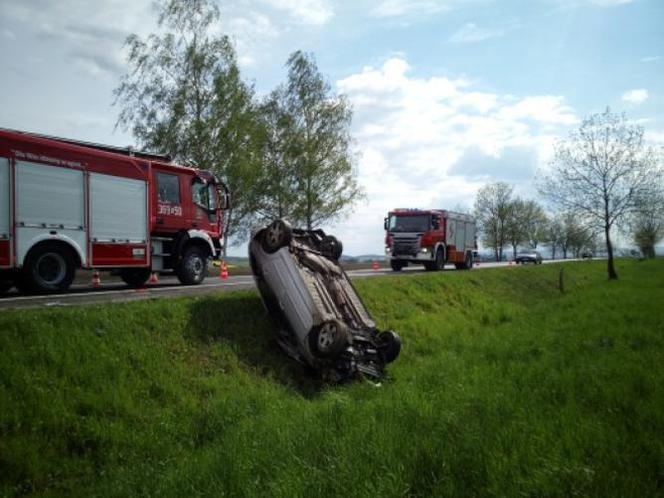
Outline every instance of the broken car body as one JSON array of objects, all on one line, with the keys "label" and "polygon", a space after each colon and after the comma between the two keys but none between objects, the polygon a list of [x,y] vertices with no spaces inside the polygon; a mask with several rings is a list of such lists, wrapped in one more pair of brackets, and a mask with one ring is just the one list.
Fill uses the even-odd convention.
[{"label": "broken car body", "polygon": [[383,377],[385,365],[395,360],[400,351],[399,335],[391,331],[379,331],[338,261],[342,251],[342,244],[334,237],[326,234],[321,230],[307,230],[293,229],[285,220],[277,220],[254,234],[249,246],[249,257],[255,280],[265,307],[277,326],[277,339],[283,350],[294,358],[318,370],[326,380],[339,381],[362,374],[377,379]]}]

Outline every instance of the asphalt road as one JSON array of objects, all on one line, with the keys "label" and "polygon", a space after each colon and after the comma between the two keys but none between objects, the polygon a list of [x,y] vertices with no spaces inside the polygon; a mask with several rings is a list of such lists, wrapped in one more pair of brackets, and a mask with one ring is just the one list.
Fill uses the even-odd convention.
[{"label": "asphalt road", "polygon": [[[180,284],[175,276],[162,276],[156,284],[149,285],[140,289],[131,289],[119,280],[114,279],[104,284],[105,274],[102,273],[102,285],[98,288],[92,288],[91,284],[75,283],[68,293],[44,296],[27,296],[19,295],[15,290],[8,293],[0,299],[0,309],[25,308],[78,305],[105,302],[121,302],[145,299],[152,299],[183,296],[199,296],[224,291],[255,288],[252,275],[232,275],[232,269],[231,274],[226,281],[210,274],[203,284],[196,286],[184,286]],[[390,268],[348,270],[347,274],[353,279],[360,278],[383,277],[402,274],[412,274],[425,272],[420,266],[406,268],[400,272],[393,272]],[[481,270],[485,268],[506,267],[510,266],[507,262],[497,263],[481,263],[471,271]],[[444,271],[456,271],[453,266],[448,266]],[[544,263],[550,263],[555,261],[544,261]]]}]

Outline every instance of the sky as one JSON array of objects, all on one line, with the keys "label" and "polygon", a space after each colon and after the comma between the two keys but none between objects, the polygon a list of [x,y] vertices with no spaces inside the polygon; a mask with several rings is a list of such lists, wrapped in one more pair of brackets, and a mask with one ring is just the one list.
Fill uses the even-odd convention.
[{"label": "sky", "polygon": [[[367,196],[345,218],[324,227],[340,238],[348,255],[375,254],[383,252],[383,220],[388,210],[396,207],[441,208],[471,208],[478,189],[488,182],[502,180],[514,185],[516,194],[537,199],[536,178],[550,161],[554,142],[578,126],[583,117],[609,107],[645,127],[647,139],[655,145],[664,146],[664,0],[352,0],[218,0],[222,18],[220,29],[234,40],[243,75],[262,96],[286,79],[285,61],[295,49],[313,53],[320,69],[336,92],[347,95],[354,109],[352,129],[359,181]],[[156,16],[150,0],[0,0],[0,127],[16,129],[124,146],[135,143],[130,134],[114,126],[120,109],[113,105],[113,91],[126,71],[124,40],[132,32],[144,37],[156,29]],[[246,245],[231,249],[230,254],[245,255]]]}]

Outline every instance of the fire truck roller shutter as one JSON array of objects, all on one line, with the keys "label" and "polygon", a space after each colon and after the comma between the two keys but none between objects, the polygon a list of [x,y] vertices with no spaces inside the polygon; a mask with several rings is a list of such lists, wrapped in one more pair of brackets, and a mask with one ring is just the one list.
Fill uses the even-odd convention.
[{"label": "fire truck roller shutter", "polygon": [[11,201],[10,195],[9,160],[6,158],[0,158],[0,267],[6,267],[10,265],[10,221],[11,213],[10,209]]},{"label": "fire truck roller shutter", "polygon": [[80,170],[21,161],[16,161],[16,239],[18,264],[22,266],[26,256],[32,247],[37,243],[44,240],[60,240],[67,244],[76,252],[80,264],[86,266],[87,256],[84,250],[86,246],[84,173]]},{"label": "fire truck roller shutter", "polygon": [[146,181],[95,173],[90,173],[90,207],[92,254],[92,266],[145,266],[148,262],[147,243],[148,239],[147,186]]}]

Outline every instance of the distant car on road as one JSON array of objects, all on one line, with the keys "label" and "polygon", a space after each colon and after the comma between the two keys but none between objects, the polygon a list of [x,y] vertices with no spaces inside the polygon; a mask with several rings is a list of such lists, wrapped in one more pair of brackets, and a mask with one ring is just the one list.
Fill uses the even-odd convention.
[{"label": "distant car on road", "polygon": [[518,253],[514,261],[518,264],[532,263],[535,264],[542,264],[542,258],[540,253],[536,251],[529,251],[523,252]]},{"label": "distant car on road", "polygon": [[581,254],[581,258],[584,259],[591,259],[595,256],[594,255],[591,251],[585,251]]},{"label": "distant car on road", "polygon": [[399,354],[401,346],[400,338],[394,331],[379,331],[339,262],[343,246],[338,239],[319,230],[301,230],[292,228],[286,221],[279,219],[257,232],[249,244],[250,265],[260,294],[266,309],[275,322],[278,343],[289,356],[318,370],[326,380],[341,381],[363,374],[375,378],[383,377],[385,365],[395,360]]}]

